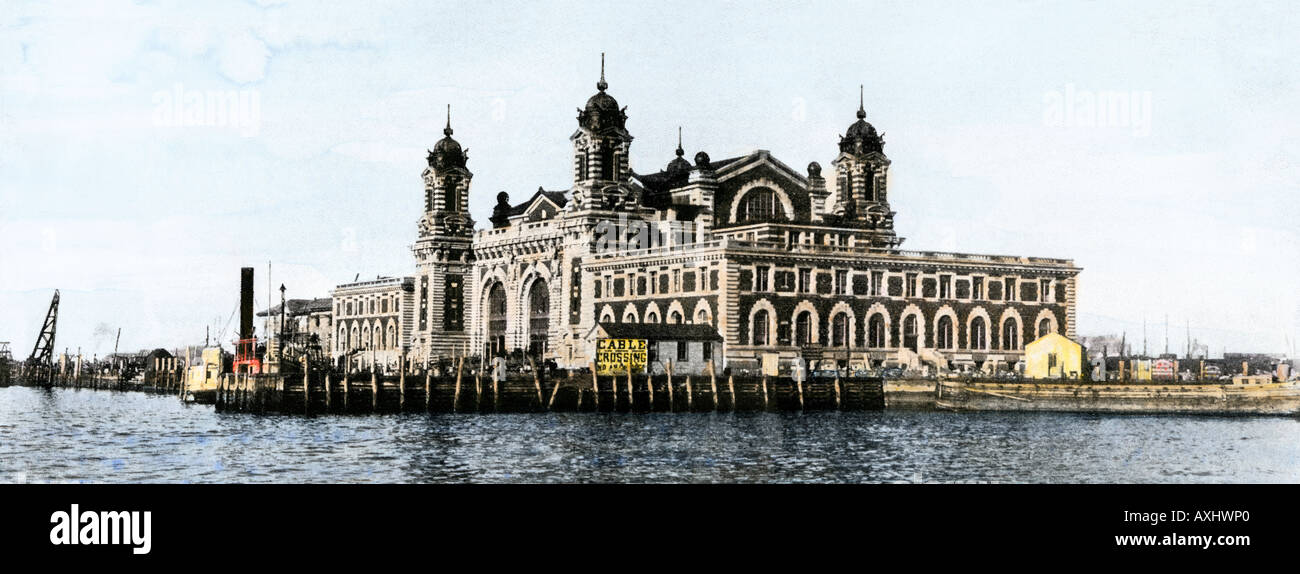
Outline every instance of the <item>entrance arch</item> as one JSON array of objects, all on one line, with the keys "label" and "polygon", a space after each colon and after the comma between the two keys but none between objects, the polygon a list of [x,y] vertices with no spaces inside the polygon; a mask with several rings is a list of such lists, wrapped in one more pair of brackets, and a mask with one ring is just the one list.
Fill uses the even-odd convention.
[{"label": "entrance arch", "polygon": [[548,348],[550,315],[549,293],[546,281],[539,278],[531,283],[528,296],[528,352],[537,357],[543,357]]},{"label": "entrance arch", "polygon": [[506,353],[507,305],[505,289],[503,283],[497,282],[490,287],[487,300],[487,317],[485,350],[488,357],[495,357]]}]

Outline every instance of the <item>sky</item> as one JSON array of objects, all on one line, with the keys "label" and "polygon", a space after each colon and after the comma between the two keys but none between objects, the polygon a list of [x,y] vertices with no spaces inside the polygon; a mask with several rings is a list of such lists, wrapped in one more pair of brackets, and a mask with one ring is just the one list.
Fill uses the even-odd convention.
[{"label": "sky", "polygon": [[[653,173],[672,159],[680,125],[688,158],[702,150],[719,159],[763,148],[794,168],[834,160],[838,137],[855,119],[861,84],[869,122],[885,134],[891,165],[890,198],[905,248],[1069,258],[1079,265],[1078,334],[1120,334],[1139,342],[1145,322],[1151,351],[1163,350],[1166,320],[1172,349],[1183,349],[1186,331],[1217,354],[1227,351],[1287,352],[1300,345],[1300,200],[1300,96],[1300,9],[1291,3],[801,2],[135,2],[35,3],[0,0],[0,341],[12,341],[15,357],[29,355],[54,289],[62,290],[57,350],[111,353],[118,328],[123,351],[234,338],[239,267],[255,266],[259,307],[281,282],[290,298],[324,297],[333,286],[360,278],[411,274],[426,151],[440,138],[450,104],[455,137],[469,152],[472,216],[484,227],[499,190],[520,201],[538,188],[567,189],[576,110],[594,93],[603,51],[610,93],[627,109],[633,170]],[[212,106],[213,115],[186,113],[197,101]]]}]

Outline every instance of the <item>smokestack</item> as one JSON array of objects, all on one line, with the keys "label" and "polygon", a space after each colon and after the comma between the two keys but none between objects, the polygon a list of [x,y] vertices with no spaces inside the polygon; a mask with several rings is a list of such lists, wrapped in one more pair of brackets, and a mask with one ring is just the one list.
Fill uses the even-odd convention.
[{"label": "smokestack", "polygon": [[239,338],[240,340],[251,338],[253,333],[253,292],[254,268],[250,267],[242,267],[241,272],[240,309],[240,321]]}]

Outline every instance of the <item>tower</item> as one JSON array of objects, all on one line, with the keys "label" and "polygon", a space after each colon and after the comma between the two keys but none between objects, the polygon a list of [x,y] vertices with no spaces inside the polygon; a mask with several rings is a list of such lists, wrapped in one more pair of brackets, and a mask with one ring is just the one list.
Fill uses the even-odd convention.
[{"label": "tower", "polygon": [[600,79],[597,84],[598,92],[587,100],[585,107],[578,110],[578,128],[570,138],[574,149],[573,165],[574,171],[573,210],[609,210],[621,208],[629,200],[622,185],[630,175],[628,155],[632,137],[626,130],[626,108],[620,108],[618,102],[606,92],[608,85],[605,79],[604,53],[602,54]]},{"label": "tower", "polygon": [[834,213],[842,222],[876,231],[872,246],[893,247],[899,244],[893,228],[894,212],[890,210],[887,191],[888,173],[890,161],[883,152],[884,139],[866,119],[864,96],[860,85],[860,106],[857,112],[857,121],[849,127],[839,141],[840,152],[832,164],[836,170],[837,196]]},{"label": "tower", "polygon": [[465,308],[472,291],[472,238],[475,224],[468,211],[468,196],[473,175],[467,168],[467,151],[453,138],[448,105],[447,120],[443,138],[430,150],[422,177],[424,185],[424,212],[418,223],[418,238],[412,249],[417,263],[415,309],[403,310],[404,332],[415,333],[413,341],[402,342],[414,351],[416,359],[448,357],[467,349],[469,340],[466,324]]}]

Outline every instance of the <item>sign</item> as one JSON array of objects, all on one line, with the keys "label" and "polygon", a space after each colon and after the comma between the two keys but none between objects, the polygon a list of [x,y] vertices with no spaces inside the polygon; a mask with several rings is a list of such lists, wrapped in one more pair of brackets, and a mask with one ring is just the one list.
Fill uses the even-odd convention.
[{"label": "sign", "polygon": [[764,375],[771,376],[779,376],[780,358],[779,354],[775,353],[764,353],[762,356],[762,371]]},{"label": "sign", "polygon": [[596,374],[601,376],[618,375],[625,375],[629,373],[640,373],[645,371],[648,353],[647,341],[643,339],[598,339],[596,354]]},{"label": "sign", "polygon": [[1153,362],[1151,368],[1151,375],[1153,379],[1174,379],[1174,361],[1166,359],[1161,359]]}]

